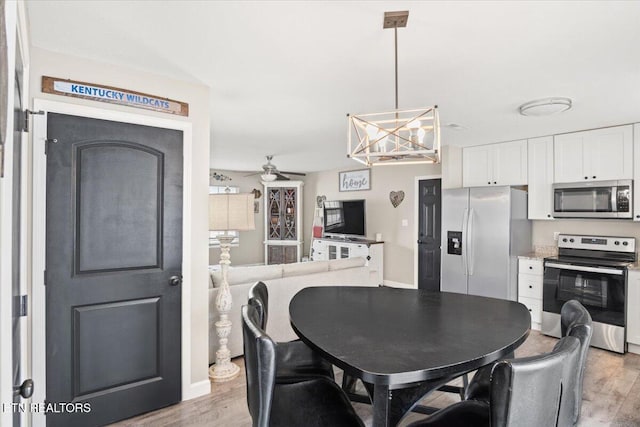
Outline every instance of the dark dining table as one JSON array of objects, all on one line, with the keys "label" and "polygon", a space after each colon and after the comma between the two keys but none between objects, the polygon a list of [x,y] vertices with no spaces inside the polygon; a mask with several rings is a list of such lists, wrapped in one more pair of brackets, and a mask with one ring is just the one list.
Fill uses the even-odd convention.
[{"label": "dark dining table", "polygon": [[291,300],[289,308],[291,326],[301,339],[325,358],[343,370],[345,374],[362,380],[372,392],[373,426],[394,426],[427,394],[457,377],[508,356],[527,339],[530,329],[530,313],[524,305],[513,301],[452,293],[384,287],[321,286],[302,289]]}]

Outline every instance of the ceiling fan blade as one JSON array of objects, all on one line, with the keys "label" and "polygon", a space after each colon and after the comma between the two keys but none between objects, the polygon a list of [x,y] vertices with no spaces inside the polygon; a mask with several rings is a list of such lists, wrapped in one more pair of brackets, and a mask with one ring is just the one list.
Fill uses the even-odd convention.
[{"label": "ceiling fan blade", "polygon": [[274,173],[278,176],[278,180],[286,180],[284,181],[290,180],[290,178],[286,176],[279,172],[276,172],[278,173]]},{"label": "ceiling fan blade", "polygon": [[253,176],[264,173],[265,172],[254,172],[256,173],[252,173],[250,174],[244,175],[244,177],[248,177]]},{"label": "ceiling fan blade", "polygon": [[304,176],[306,176],[306,173],[296,172],[290,172],[280,171],[280,173],[291,175]]}]

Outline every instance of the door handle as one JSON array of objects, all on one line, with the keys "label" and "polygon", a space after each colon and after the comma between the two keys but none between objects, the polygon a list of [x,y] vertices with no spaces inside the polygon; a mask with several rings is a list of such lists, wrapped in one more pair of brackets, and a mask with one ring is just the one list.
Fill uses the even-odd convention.
[{"label": "door handle", "polygon": [[182,282],[182,277],[180,276],[174,275],[176,276],[171,276],[169,279],[169,285],[173,286],[177,286],[181,284]]},{"label": "door handle", "polygon": [[25,399],[29,398],[33,395],[34,387],[34,383],[32,379],[27,379],[19,386],[14,386],[13,395],[16,396],[20,396]]},{"label": "door handle", "polygon": [[424,242],[420,239],[418,240],[417,241],[418,244],[422,244]]}]

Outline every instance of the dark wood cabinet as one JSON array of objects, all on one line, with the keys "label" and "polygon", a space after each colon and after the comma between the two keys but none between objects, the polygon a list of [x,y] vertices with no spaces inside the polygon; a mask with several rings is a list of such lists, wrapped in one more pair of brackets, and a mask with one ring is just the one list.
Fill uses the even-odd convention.
[{"label": "dark wood cabinet", "polygon": [[301,237],[302,225],[302,181],[277,181],[275,182],[264,183],[265,205],[265,252],[267,264],[291,263],[300,261],[302,253],[302,241]]},{"label": "dark wood cabinet", "polygon": [[286,245],[267,245],[267,264],[279,264],[294,263],[298,261],[297,252],[298,251],[297,246]]}]

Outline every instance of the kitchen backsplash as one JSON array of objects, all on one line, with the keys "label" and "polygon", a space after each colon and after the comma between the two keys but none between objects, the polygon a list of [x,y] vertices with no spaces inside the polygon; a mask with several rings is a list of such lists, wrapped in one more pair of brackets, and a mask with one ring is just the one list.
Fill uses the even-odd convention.
[{"label": "kitchen backsplash", "polygon": [[532,241],[535,252],[539,248],[543,251],[547,248],[556,248],[557,244],[553,237],[555,231],[566,234],[596,235],[603,236],[635,237],[640,244],[640,223],[629,220],[607,220],[605,219],[595,220],[565,219],[563,220],[539,221],[532,221]]},{"label": "kitchen backsplash", "polygon": [[534,252],[536,256],[548,257],[549,256],[555,256],[559,253],[558,252],[557,246],[538,245],[534,245]]}]

